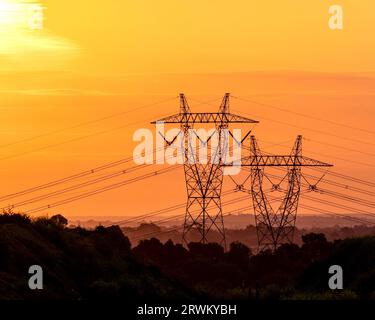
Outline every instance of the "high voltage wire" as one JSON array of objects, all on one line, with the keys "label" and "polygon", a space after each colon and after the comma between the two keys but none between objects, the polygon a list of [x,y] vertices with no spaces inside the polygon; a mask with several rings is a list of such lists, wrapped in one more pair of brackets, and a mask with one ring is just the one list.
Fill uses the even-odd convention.
[{"label": "high voltage wire", "polygon": [[[351,181],[356,183],[365,185],[371,187],[375,187],[375,183],[370,181],[357,178],[347,175],[342,174],[334,171],[331,169],[328,171],[320,168],[312,167],[311,169],[325,174],[337,177],[342,179]],[[328,184],[339,186],[343,188],[370,195],[375,195],[375,192],[370,191],[338,182],[327,179],[323,177],[323,178],[320,179]],[[319,179],[321,178],[314,176],[304,173],[304,177],[305,176],[312,178]],[[286,148],[290,147],[283,143],[279,143],[279,145]],[[242,147],[250,151],[250,147],[243,145]],[[262,151],[262,153],[271,155],[270,153]],[[277,170],[281,170],[283,169],[277,168],[273,168]]]},{"label": "high voltage wire", "polygon": [[[140,165],[136,165],[132,167],[124,169],[87,181],[62,189],[46,194],[41,195],[33,198],[21,201],[11,205],[8,205],[0,209],[4,210],[7,209],[13,209],[20,206],[28,204],[33,203],[53,197],[58,196],[56,195],[64,194],[70,191],[76,190],[83,187],[89,186],[96,183],[111,179],[126,174],[130,173],[137,170],[149,167],[152,165],[145,164]],[[82,175],[90,174],[123,163],[123,160],[112,163],[93,169],[77,175],[82,178]],[[158,151],[165,148],[157,148],[159,149],[154,148],[154,150],[146,154],[150,154]],[[52,183],[55,185],[59,183],[66,182],[66,179],[61,179],[58,183],[55,181]],[[165,159],[167,160],[174,157],[172,155],[168,157]],[[49,187],[51,184],[46,184],[45,186]],[[36,191],[32,187],[31,192]],[[127,158],[126,161],[127,161],[133,158]],[[73,178],[77,178],[76,174]],[[14,193],[12,197],[16,197]],[[25,191],[21,194],[24,195]],[[134,158],[139,158],[138,156]],[[43,188],[39,188],[39,190]]]},{"label": "high voltage wire", "polygon": [[[78,141],[93,137],[99,135],[105,134],[131,126],[140,123],[144,123],[144,120],[140,120],[118,127],[100,131],[87,135],[67,140],[34,149],[16,154],[0,158],[0,160],[5,160],[10,159],[44,150]],[[86,125],[89,123],[93,123],[107,119],[112,118],[116,116],[121,115],[147,107],[151,107],[156,105],[167,101],[177,99],[174,97],[147,105],[139,107],[129,111],[126,111],[112,115],[87,122],[79,124],[72,127],[78,127]],[[49,133],[41,135],[14,142],[2,146],[4,147],[23,142],[26,140],[33,140],[39,137],[49,135]],[[67,128],[59,130],[53,132],[63,131],[67,130]],[[162,117],[166,116],[170,113],[162,115],[160,116]],[[146,120],[146,121],[154,119],[152,118]]]},{"label": "high voltage wire", "polygon": [[268,118],[250,113],[233,109],[233,111],[242,113],[253,117],[262,119],[262,118],[268,121],[279,123],[284,125],[302,129],[318,133],[325,135],[334,137],[342,139],[347,141],[351,141],[363,144],[375,146],[375,143],[365,141],[351,138],[349,137],[345,137],[341,136],[325,131],[320,130],[297,125],[282,121]]},{"label": "high voltage wire", "polygon": [[[280,123],[289,126],[297,127],[312,131],[318,132],[323,134],[332,136],[337,137],[341,139],[347,140],[351,140],[357,142],[365,144],[374,145],[375,147],[375,143],[367,142],[346,137],[339,136],[328,132],[321,131],[316,129],[308,128],[281,121],[258,116],[248,113],[241,111],[232,109],[235,110],[233,111],[240,112],[259,118],[263,118],[267,120]],[[344,149],[350,151],[368,155],[373,156],[375,156],[375,154],[355,149],[345,147],[320,141],[314,140],[309,139],[310,140],[314,142],[330,146],[332,147]],[[344,158],[334,157],[338,159],[346,161],[375,167],[375,165],[350,160],[342,159]],[[334,122],[330,120],[326,120],[327,122],[331,122],[333,123]],[[206,104],[211,105],[210,103],[206,103]],[[305,138],[303,138],[306,140],[309,140]],[[238,96],[237,99],[239,99]],[[345,126],[347,125],[342,125]]]},{"label": "high voltage wire", "polygon": [[[324,183],[349,190],[364,194],[368,195],[375,196],[375,192],[351,186],[347,184],[340,183],[326,178],[322,178],[320,182]],[[309,178],[318,179],[318,177],[308,174],[304,173],[304,176]]]},{"label": "high voltage wire", "polygon": [[280,111],[297,115],[303,117],[315,120],[329,123],[334,125],[343,127],[348,128],[354,130],[360,131],[375,135],[375,131],[373,131],[357,127],[331,120],[317,117],[309,115],[299,112],[292,111],[281,107],[269,104],[256,101],[245,98],[235,96],[231,95],[231,97],[240,100],[248,102],[262,106],[269,108],[275,109]]},{"label": "high voltage wire", "polygon": [[[321,191],[326,194],[344,198],[353,202],[362,204],[366,206],[373,207],[375,208],[375,202],[374,202],[364,199],[344,194],[330,190],[321,188],[318,188],[318,191]],[[268,173],[265,175],[277,179],[281,177]],[[307,180],[307,184],[302,183],[302,185],[309,187],[311,185]],[[313,179],[318,179],[318,177],[310,175],[310,177],[315,178]],[[318,183],[324,183],[323,179]],[[307,174],[303,174],[302,177],[306,175]]]},{"label": "high voltage wire", "polygon": [[[12,194],[7,195],[0,197],[0,200],[6,200],[11,198],[12,197],[25,194],[34,190],[39,190],[39,188],[42,188],[57,185],[55,184],[59,183],[73,179],[78,178],[84,175],[95,173],[97,171],[103,170],[107,167],[103,166],[101,167],[95,168],[91,170],[84,172],[58,180],[54,181],[50,183],[39,186],[33,188],[27,189],[23,191]],[[130,158],[120,160],[113,163],[108,164],[109,166],[114,165],[120,164],[131,160],[131,156]],[[210,103],[206,102],[204,102],[208,104]]]},{"label": "high voltage wire", "polygon": [[[133,217],[127,219],[114,222],[114,223],[118,225],[122,225],[127,223],[132,222],[155,216],[168,212],[173,211],[177,209],[181,209],[186,207],[186,203],[180,203],[182,204],[177,204],[173,206],[168,207],[163,209],[157,210],[147,213]],[[222,195],[226,195],[232,192],[232,190],[228,191],[226,191],[222,193]]]},{"label": "high voltage wire", "polygon": [[[325,189],[321,188],[318,188],[318,192],[329,196],[350,202],[352,202],[358,205],[366,206],[371,208],[375,208],[375,202],[373,202],[363,199],[346,195],[340,193]],[[342,208],[353,211],[359,211],[363,214],[368,215],[372,217],[375,217],[375,213],[369,213],[369,212],[354,208],[346,206]],[[321,201],[317,199],[316,201],[319,202],[325,201],[326,204],[330,204],[325,200],[321,200]],[[274,178],[278,178],[278,177],[271,174],[266,174]],[[304,186],[308,186],[307,184],[301,183]]]},{"label": "high voltage wire", "polygon": [[[58,184],[70,181],[74,179],[80,178],[106,169],[110,167],[125,163],[131,161],[134,157],[130,157],[113,162],[76,174],[44,184],[18,192],[2,196],[0,196],[0,201],[6,200],[32,192],[37,191],[41,189],[54,186]],[[59,145],[64,144],[83,139],[99,134],[107,132],[118,129],[118,128],[117,128],[95,133],[90,135],[73,139],[59,143],[39,148],[31,151],[8,157],[0,158],[0,160],[4,159],[8,159],[15,156],[22,155],[42,150]],[[70,128],[87,125],[89,123],[96,122],[100,121],[104,119],[108,119],[116,116],[124,114],[144,108],[156,105],[170,100],[174,100],[176,98],[170,98],[155,103],[143,106],[124,112],[119,113],[98,119],[83,123],[77,125]],[[129,125],[129,124],[119,127],[120,129]],[[144,120],[135,122],[135,123],[144,122]],[[33,137],[26,140],[34,139],[38,137]],[[201,103],[210,103],[208,102],[198,102]],[[14,143],[19,143],[23,141],[19,141]]]},{"label": "high voltage wire", "polygon": [[[105,170],[109,168],[123,164],[128,162],[134,159],[133,157],[129,157],[123,159],[105,164],[88,170],[59,179],[43,184],[17,192],[6,195],[0,197],[0,201],[8,200],[17,197],[43,189],[52,187],[61,184],[80,178]],[[153,151],[155,151],[155,147]]]},{"label": "high voltage wire", "polygon": [[[176,215],[162,219],[158,220],[159,221],[154,221],[153,224],[157,225],[166,223],[175,219],[182,218],[184,217],[184,214],[178,214]],[[246,200],[247,199],[243,199],[245,197],[241,197],[242,199],[237,199],[238,202]],[[135,230],[129,233],[132,234],[137,233],[137,231]],[[224,206],[228,205],[228,203],[223,203],[222,206]],[[193,211],[195,212],[199,211],[197,210]],[[212,206],[211,208],[213,208]]]},{"label": "high voltage wire", "polygon": [[[0,160],[5,160],[14,158],[25,155],[34,153],[40,151],[63,145],[82,140],[99,135],[109,133],[118,130],[130,127],[131,126],[145,122],[145,120],[141,120],[130,123],[114,128],[104,130],[93,133],[88,135],[75,138],[56,143],[45,146],[27,151],[12,155],[0,158]],[[150,118],[149,120],[153,119]]]},{"label": "high voltage wire", "polygon": [[[329,205],[343,209],[354,211],[358,211],[363,214],[375,217],[375,213],[370,213],[366,211],[347,206],[338,204],[330,201],[319,199],[315,199],[311,197],[310,198],[314,199],[314,201],[323,203],[327,205]],[[346,201],[348,201],[353,202],[357,204],[366,200],[361,199],[357,198],[349,200],[346,196],[336,192],[337,193],[331,192],[331,196],[338,198],[342,200],[344,196]],[[308,186],[308,185],[304,183],[301,183],[301,185],[309,187]],[[275,176],[271,174],[267,174],[274,178]],[[325,190],[329,192],[331,191],[327,190]],[[278,178],[277,175],[276,178]],[[368,220],[363,220],[366,221]]]},{"label": "high voltage wire", "polygon": [[151,165],[144,164],[142,165],[138,165],[125,169],[116,172],[94,179],[78,184],[62,189],[46,194],[41,195],[27,200],[25,200],[0,208],[0,210],[13,209],[25,205],[50,198],[58,195],[66,193],[66,192],[75,190],[100,182],[110,179],[115,178],[122,175],[127,174],[140,169],[150,166]]},{"label": "high voltage wire", "polygon": [[375,215],[363,210],[353,208],[342,204],[338,204],[331,201],[320,199],[304,195],[304,197],[313,201],[320,203],[325,204],[338,208],[346,210],[355,211],[362,214],[369,215],[373,216],[374,218]]},{"label": "high voltage wire", "polygon": [[[153,216],[160,215],[160,214],[172,211],[176,209],[181,209],[186,207],[186,203],[181,204],[173,206],[174,207],[170,207],[163,209],[157,211],[159,212],[151,212],[151,213],[120,221],[121,222],[115,222],[117,223],[115,224],[120,226],[130,222],[132,222]],[[242,196],[244,197],[240,197],[226,201],[222,202],[222,206],[230,205],[236,203],[236,202],[245,200],[251,198],[248,196]],[[231,193],[234,191],[229,190],[225,192],[221,195],[226,195]],[[192,211],[192,213],[196,213],[199,212],[199,209]],[[207,208],[211,209],[215,207],[214,206],[210,206]],[[169,219],[169,216],[168,218],[165,219]]]},{"label": "high voltage wire", "polygon": [[[355,197],[353,197],[329,190],[321,188],[318,188],[318,191],[321,191],[322,193],[327,195],[333,197],[348,201],[357,204],[370,207],[375,209],[375,202],[373,202],[363,199]],[[375,213],[370,213],[366,211],[361,210],[350,207],[345,206],[345,209],[347,209],[355,211],[361,211],[361,213],[375,217]],[[271,174],[267,174],[274,178],[278,178],[278,177]],[[307,187],[310,185],[303,183],[300,184],[304,186]],[[318,203],[321,200],[317,200]],[[323,200],[321,201],[325,201],[327,200]]]},{"label": "high voltage wire", "polygon": [[[159,220],[153,223],[157,225],[162,224],[168,222],[177,218],[183,218],[184,216],[184,214],[180,214],[174,216]],[[153,236],[161,233],[165,233],[165,231],[160,231],[162,232],[154,232],[146,234],[139,235],[131,239],[134,240],[138,240],[148,236]],[[183,228],[183,226],[179,226],[168,230],[168,234],[170,232],[176,231]],[[225,217],[238,210],[240,209],[237,209],[222,215]],[[248,197],[245,200],[245,197],[241,197],[240,196],[241,200],[236,200],[239,202],[246,200]],[[247,206],[243,208],[247,209],[249,207]],[[228,204],[223,204],[223,206],[226,206]],[[133,233],[136,233],[138,231],[133,231]]]},{"label": "high voltage wire", "polygon": [[[130,161],[139,158],[143,156],[133,156],[113,162],[70,176],[31,188],[15,193],[10,194],[0,197],[0,201],[8,200],[20,196],[64,183],[93,174],[98,172]],[[0,209],[14,208],[22,205],[27,204],[46,199],[46,198],[53,197],[57,195],[83,187],[99,182],[125,174],[148,166],[150,166],[146,164],[138,165],[102,176],[89,181],[84,182],[76,185],[71,186],[67,188],[58,190],[48,194],[43,195],[30,199],[19,202],[12,205],[8,205]],[[149,155],[164,149],[164,146],[159,148],[155,148],[150,152],[149,152],[144,155]],[[171,155],[165,159],[167,160],[174,157]]]},{"label": "high voltage wire", "polygon": [[[351,176],[336,172],[335,171],[331,169],[328,171],[325,170],[317,167],[312,167],[311,169],[316,171],[325,173],[334,176],[354,182],[372,187],[375,187],[375,182],[372,182],[367,180],[356,178]],[[277,145],[281,146],[284,148],[288,148],[291,146],[289,146],[284,143],[278,143]],[[250,151],[250,147],[243,145],[242,147]],[[259,140],[262,142],[271,143],[271,142],[263,140]],[[262,151],[262,153],[271,155],[270,153]],[[342,160],[349,161],[341,158],[338,159]],[[319,153],[314,153],[317,154]],[[365,164],[368,165],[370,164]]]},{"label": "high voltage wire", "polygon": [[65,199],[46,205],[45,205],[25,211],[26,214],[36,213],[44,210],[53,208],[65,204],[82,199],[101,193],[111,190],[142,180],[162,174],[173,170],[179,167],[175,166],[159,170],[133,178],[124,181],[109,185],[103,187],[96,190],[87,192],[80,195]]},{"label": "high voltage wire", "polygon": [[[353,222],[357,222],[375,225],[375,222],[349,216],[336,213],[327,211],[325,210],[323,213],[332,216],[339,217],[339,218]],[[152,236],[156,236],[162,234],[169,233],[183,229],[183,226],[179,226],[168,230],[157,232],[153,232],[146,234],[139,235],[135,237],[131,237],[131,241],[135,241],[151,237]],[[161,224],[167,222],[176,218],[181,217],[181,218],[185,215],[178,215],[170,218],[163,219],[159,221],[155,222],[155,224]],[[319,209],[306,205],[300,205],[300,206],[316,212],[322,213]],[[281,199],[274,197],[270,197],[271,201],[270,200],[271,203],[279,200]],[[225,217],[232,213],[231,212],[223,215],[223,217]],[[231,211],[234,212],[240,209],[238,209]],[[245,207],[241,209],[245,209],[248,207]],[[137,231],[133,232],[134,233]],[[124,234],[127,235],[129,234]]]},{"label": "high voltage wire", "polygon": [[[354,182],[360,184],[366,185],[371,187],[375,187],[375,183],[367,180],[357,178],[347,175],[342,174],[332,170],[330,172],[329,170],[329,175],[335,176],[336,177]],[[312,169],[317,171],[322,172],[322,170],[318,168],[316,168]]]},{"label": "high voltage wire", "polygon": [[[370,224],[375,224],[373,222],[363,219],[351,217],[352,216],[343,215],[331,212],[330,212],[326,210],[323,212],[325,213],[332,216],[337,216],[341,218],[346,220],[358,222]],[[322,213],[321,210],[315,208],[307,205],[304,205],[300,204],[301,207],[304,207],[320,213]],[[168,221],[172,220],[177,217],[175,216],[171,217],[169,217],[165,219],[163,219],[159,221],[154,222],[154,223],[158,224],[162,222],[163,221]],[[245,197],[241,198],[235,199],[231,201],[229,202],[232,203],[232,201],[240,202],[248,199],[248,197]],[[332,206],[340,206],[339,204],[332,202],[327,203]],[[276,200],[280,200],[282,198],[278,198],[270,197],[273,201],[272,202]],[[345,206],[346,210],[349,207]],[[239,209],[234,210],[238,212]],[[176,216],[180,218],[181,215]],[[223,206],[225,205],[227,204],[223,204]],[[312,197],[307,197],[310,198]]]},{"label": "high voltage wire", "polygon": [[345,147],[329,143],[320,141],[314,139],[308,138],[303,138],[304,140],[309,141],[323,145],[325,145],[340,149],[363,154],[371,156],[375,156],[375,153],[372,153],[355,149]]},{"label": "high voltage wire", "polygon": [[[35,200],[41,200],[41,198],[37,198],[39,199],[31,199],[36,201],[28,201],[27,203],[31,203],[37,201]],[[66,189],[68,190],[62,190],[64,191],[68,191],[73,189],[71,188]],[[26,203],[26,202],[22,203],[18,203],[17,205],[21,205]],[[358,202],[358,199],[351,199],[353,202],[353,200]],[[57,193],[54,193],[49,196],[52,196],[56,194]],[[136,169],[136,167],[133,167],[133,169]],[[130,170],[131,172],[131,169],[127,169],[128,171]],[[86,183],[83,184],[86,185],[87,185],[87,181]],[[125,170],[120,171],[122,172]],[[92,191],[94,192],[97,190]],[[59,192],[62,193],[62,191]],[[91,182],[90,180],[89,182]],[[340,195],[339,193],[338,195]]]},{"label": "high voltage wire", "polygon": [[325,210],[323,211],[311,206],[304,204],[299,205],[303,208],[309,209],[309,210],[317,212],[321,214],[324,214],[337,217],[343,219],[343,220],[347,220],[353,222],[357,222],[373,225],[375,225],[375,222],[370,221],[359,218],[354,217],[342,214],[332,212]]},{"label": "high voltage wire", "polygon": [[[86,175],[95,173],[101,170],[104,170],[108,168],[105,164],[102,169],[94,170],[90,170],[65,178],[39,186],[32,188],[16,193],[0,197],[0,200],[8,199],[12,197],[26,194],[28,192],[33,192],[41,189],[37,188],[46,188],[78,178],[80,178]],[[69,202],[78,200],[97,193],[101,193],[98,191],[102,189],[97,189],[84,194],[57,202],[53,204],[42,207],[36,208],[31,210],[33,213],[36,210],[41,211],[41,208],[50,208],[54,206],[61,205]],[[335,173],[338,178],[347,179],[353,182],[360,183],[370,186],[374,186],[375,184],[370,182],[355,178],[347,176],[337,173]],[[113,163],[119,164],[125,162],[122,162],[126,159],[123,159]],[[106,190],[100,192],[103,192],[112,189],[106,189],[108,187],[115,186],[113,185],[104,187]],[[127,157],[126,161],[130,161],[132,159]],[[50,196],[57,195],[55,193]],[[86,185],[87,182],[82,185]],[[71,199],[75,200],[67,201]],[[329,173],[332,174],[332,172]]]},{"label": "high voltage wire", "polygon": [[[327,155],[320,152],[319,153],[310,151],[308,152],[315,155],[319,155],[324,156],[328,158],[332,158],[340,160],[347,162],[352,163],[363,165],[371,167],[375,167],[375,165],[373,164],[352,160],[350,160],[343,158],[330,155]],[[277,145],[285,148],[289,148],[289,146],[288,146],[283,143],[278,143]],[[258,141],[267,143],[271,143],[269,141],[263,140],[259,140]],[[315,169],[318,170],[320,169]]]},{"label": "high voltage wire", "polygon": [[177,96],[172,98],[172,97],[159,101],[149,104],[144,105],[125,111],[116,113],[106,116],[88,121],[76,124],[76,125],[71,126],[60,129],[55,130],[42,134],[27,138],[1,145],[0,144],[0,148],[3,148],[30,141],[65,131],[82,127],[96,123],[113,118],[127,114],[133,112],[152,107],[159,104],[177,99],[178,97]]},{"label": "high voltage wire", "polygon": [[[166,233],[169,233],[183,229],[183,226],[179,226],[168,230],[157,232],[153,232],[146,234],[137,235],[136,237],[131,237],[132,240],[135,241],[147,238],[151,236],[155,236]],[[373,224],[375,225],[375,222],[373,222],[366,220],[353,217],[339,214],[327,211],[324,211],[324,214],[341,218],[342,219],[347,220],[353,222],[358,222],[362,223]],[[163,219],[159,221],[153,222],[157,225],[165,223],[170,221],[179,217],[183,218],[184,215],[179,215],[169,218]],[[299,206],[304,207],[320,213],[322,212],[313,207],[306,205],[301,205]],[[280,200],[280,198],[272,197],[270,197],[271,199],[270,203]],[[238,209],[237,209],[223,215],[223,217],[225,217],[229,215],[233,212],[234,212],[241,209]],[[243,207],[242,209],[246,209],[249,207]],[[136,231],[132,232],[136,234]],[[126,234],[127,236],[130,234]],[[244,200],[239,200],[242,201]]]},{"label": "high voltage wire", "polygon": [[[366,206],[371,208],[375,208],[375,202],[370,201],[356,197],[354,197],[346,195],[340,193],[325,189],[320,189],[320,191],[324,194],[334,197],[339,197],[344,200],[361,204],[361,205]],[[375,217],[375,214],[373,214],[374,215]]]}]

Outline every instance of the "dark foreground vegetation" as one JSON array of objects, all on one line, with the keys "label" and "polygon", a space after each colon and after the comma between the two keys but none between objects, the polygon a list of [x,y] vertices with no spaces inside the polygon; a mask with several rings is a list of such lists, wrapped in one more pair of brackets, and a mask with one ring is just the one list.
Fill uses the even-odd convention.
[{"label": "dark foreground vegetation", "polygon": [[[239,242],[232,242],[227,252],[215,242],[205,245],[198,243],[190,243],[187,249],[170,241],[163,243],[156,239],[143,240],[134,249],[119,227],[99,227],[91,231],[80,228],[66,228],[67,221],[63,217],[41,218],[33,220],[22,214],[2,214],[0,218],[0,299],[28,299],[32,300],[53,299],[85,300],[90,299],[102,299],[134,301],[161,300],[171,301],[176,300],[192,301],[215,300],[292,299],[375,299],[375,236],[337,240],[333,242],[327,241],[324,234],[312,233],[304,235],[302,245],[283,245],[273,253],[267,251],[254,255],[247,246]],[[328,287],[328,268],[332,265],[341,265],[344,271],[344,290],[331,291]],[[28,268],[34,264],[42,266],[44,273],[44,290],[30,290],[28,286]]]}]

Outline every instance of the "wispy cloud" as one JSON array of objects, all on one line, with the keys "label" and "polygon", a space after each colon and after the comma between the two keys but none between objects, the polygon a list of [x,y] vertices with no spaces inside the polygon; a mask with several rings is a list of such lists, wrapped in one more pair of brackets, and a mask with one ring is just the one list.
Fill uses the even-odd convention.
[{"label": "wispy cloud", "polygon": [[[0,7],[0,70],[14,71],[15,70],[42,70],[57,69],[79,54],[80,50],[78,45],[67,39],[58,36],[43,28],[43,16],[45,8],[36,2],[28,3],[18,1],[6,2]],[[41,24],[37,23],[39,18]]]},{"label": "wispy cloud", "polygon": [[7,89],[3,90],[0,90],[0,94],[18,95],[41,96],[118,96],[127,95],[126,93],[106,92],[107,91],[90,90],[68,89]]}]

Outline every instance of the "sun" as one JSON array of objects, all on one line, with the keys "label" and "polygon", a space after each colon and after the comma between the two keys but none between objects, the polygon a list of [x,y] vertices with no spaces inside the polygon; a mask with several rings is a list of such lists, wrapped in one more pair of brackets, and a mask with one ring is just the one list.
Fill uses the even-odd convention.
[{"label": "sun", "polygon": [[15,19],[17,15],[16,13],[17,11],[17,4],[13,1],[0,0],[0,25],[2,28],[15,22]]},{"label": "sun", "polygon": [[0,70],[11,70],[41,68],[49,68],[60,67],[65,61],[77,56],[79,49],[75,44],[68,40],[57,36],[49,30],[43,26],[44,18],[44,12],[46,8],[42,3],[35,0],[0,0],[0,59],[2,62],[0,66]]},{"label": "sun", "polygon": [[40,3],[34,1],[34,2],[10,0],[0,0],[0,32],[8,31],[10,29],[30,29],[34,30],[43,28],[43,23],[44,17],[43,13],[44,9]]}]

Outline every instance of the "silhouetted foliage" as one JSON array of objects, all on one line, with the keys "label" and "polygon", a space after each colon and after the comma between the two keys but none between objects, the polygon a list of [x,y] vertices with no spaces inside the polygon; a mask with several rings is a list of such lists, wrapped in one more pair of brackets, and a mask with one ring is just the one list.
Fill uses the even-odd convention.
[{"label": "silhouetted foliage", "polygon": [[[67,223],[62,216],[44,217],[33,219],[21,214],[5,213],[0,216],[0,299],[116,299],[130,301],[168,299],[182,299],[186,301],[194,299],[334,299],[375,299],[375,237],[355,238],[329,242],[323,233],[303,234],[302,245],[290,244],[283,244],[273,252],[265,251],[253,254],[250,248],[238,241],[231,243],[227,252],[220,244],[192,242],[186,248],[170,239],[164,243],[155,238],[140,241],[138,245],[132,248],[129,240],[118,226],[105,227],[100,225],[93,230],[79,228],[68,228]],[[45,272],[46,285],[43,291],[31,294],[30,290],[25,290],[25,277],[28,267],[33,264],[42,265]],[[333,292],[328,289],[328,267],[337,264],[344,268],[345,291]],[[158,228],[154,225],[144,224],[141,229]]]},{"label": "silhouetted foliage", "polygon": [[[154,266],[142,264],[132,256],[129,239],[125,237],[120,228],[116,226],[101,228],[91,231],[80,228],[69,229],[64,227],[54,219],[44,217],[31,220],[25,216],[11,215],[6,215],[0,226],[0,299],[74,299],[78,300],[87,299],[119,299],[129,301],[137,299],[149,300],[162,299],[174,300],[179,298],[189,300],[190,292],[180,285],[160,275],[160,271]],[[43,266],[45,285],[43,290],[33,291],[27,289],[28,269],[33,263]]]},{"label": "silhouetted foliage", "polygon": [[50,218],[51,222],[55,223],[58,226],[62,227],[66,227],[68,224],[68,220],[66,218],[59,214],[55,215]]},{"label": "silhouetted foliage", "polygon": [[10,210],[6,211],[5,211],[1,214],[0,215],[0,224],[7,224],[11,223],[18,224],[29,224],[32,222],[31,221],[30,217],[24,214],[16,213],[14,213]]}]

